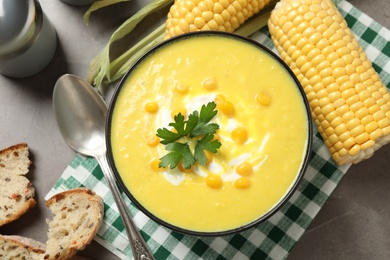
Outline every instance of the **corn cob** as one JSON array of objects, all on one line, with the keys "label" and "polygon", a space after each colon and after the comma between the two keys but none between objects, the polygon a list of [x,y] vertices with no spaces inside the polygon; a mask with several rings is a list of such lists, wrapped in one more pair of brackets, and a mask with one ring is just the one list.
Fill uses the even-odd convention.
[{"label": "corn cob", "polygon": [[165,39],[184,33],[192,32],[202,30],[214,30],[232,32],[236,29],[248,19],[265,7],[271,0],[175,0],[169,11],[166,23]]},{"label": "corn cob", "polygon": [[272,12],[268,25],[272,39],[281,57],[291,68],[303,87],[309,102],[313,118],[320,133],[337,164],[357,163],[372,156],[373,152],[390,141],[390,94],[378,75],[344,19],[335,6],[330,0],[281,0]]}]

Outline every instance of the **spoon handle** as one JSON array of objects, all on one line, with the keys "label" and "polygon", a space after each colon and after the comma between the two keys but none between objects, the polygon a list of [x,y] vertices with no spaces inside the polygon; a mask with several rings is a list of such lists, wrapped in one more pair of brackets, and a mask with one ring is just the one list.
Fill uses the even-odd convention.
[{"label": "spoon handle", "polygon": [[108,164],[105,152],[103,155],[95,157],[97,160],[107,181],[112,193],[120,214],[122,218],[126,231],[130,241],[130,244],[133,254],[135,260],[153,260],[155,259],[134,223],[131,217],[121,196],[120,192],[118,188],[112,171]]}]

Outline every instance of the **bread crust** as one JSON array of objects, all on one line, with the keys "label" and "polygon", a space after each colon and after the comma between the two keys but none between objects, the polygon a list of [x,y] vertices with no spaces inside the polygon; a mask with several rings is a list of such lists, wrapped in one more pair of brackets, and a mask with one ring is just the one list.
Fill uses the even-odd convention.
[{"label": "bread crust", "polygon": [[33,260],[37,260],[41,258],[45,251],[45,246],[43,243],[27,238],[19,236],[8,236],[0,235],[0,259],[20,259]]},{"label": "bread crust", "polygon": [[80,250],[84,249],[93,239],[102,225],[104,210],[103,201],[101,197],[91,190],[84,188],[76,188],[74,189],[65,191],[53,196],[46,202],[46,206],[52,211],[54,215],[53,219],[48,221],[49,226],[47,246],[46,254],[44,259],[55,259],[59,260],[64,259],[68,259],[75,255]]},{"label": "bread crust", "polygon": [[14,170],[20,170],[16,173],[22,175],[28,173],[28,168],[32,163],[32,161],[28,157],[30,153],[29,148],[27,143],[19,143],[6,148],[2,150],[0,150],[0,173],[6,169],[10,166],[5,163],[8,156],[12,156],[17,158],[20,157],[21,153],[27,153],[26,159],[28,159],[25,164],[23,168],[19,168]]},{"label": "bread crust", "polygon": [[[0,259],[15,259],[36,260],[40,260],[44,259],[44,254],[46,249],[46,245],[38,241],[28,238],[20,236],[12,235],[9,236],[5,235],[0,235]],[[67,260],[89,260],[89,258],[74,255]]]},{"label": "bread crust", "polygon": [[24,176],[29,172],[29,168],[32,163],[29,157],[29,146],[25,143],[20,143],[1,150],[0,151],[0,185],[2,188],[0,191],[0,227],[17,219],[37,204],[34,198],[35,194],[35,190],[30,181]]}]

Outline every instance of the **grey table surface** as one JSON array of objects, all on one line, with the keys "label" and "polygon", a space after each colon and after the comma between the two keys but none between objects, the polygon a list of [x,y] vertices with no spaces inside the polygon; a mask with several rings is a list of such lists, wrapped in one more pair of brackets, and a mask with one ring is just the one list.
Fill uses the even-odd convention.
[{"label": "grey table surface", "polygon": [[[88,7],[77,7],[68,5],[58,0],[40,0],[41,6],[57,30],[58,38],[58,46],[53,60],[43,71],[31,77],[22,79],[11,79],[0,75],[0,149],[21,142],[28,142],[33,163],[29,175],[36,189],[37,205],[31,212],[15,222],[0,228],[0,234],[14,234],[26,236],[44,242],[46,238],[47,225],[45,219],[51,217],[51,213],[45,206],[44,197],[73,158],[75,154],[62,139],[57,127],[52,106],[52,93],[55,82],[62,74],[71,73],[86,78],[89,62],[106,44],[113,31],[127,18],[148,1],[137,0],[118,4],[93,13],[88,25],[83,24],[83,16]],[[373,157],[350,168],[317,216],[292,251],[288,259],[390,259],[390,144],[376,152]],[[352,4],[386,27],[390,29],[390,0],[349,0]],[[86,249],[78,254],[95,259],[119,259],[94,241]],[[141,25],[140,32],[147,31]]]}]

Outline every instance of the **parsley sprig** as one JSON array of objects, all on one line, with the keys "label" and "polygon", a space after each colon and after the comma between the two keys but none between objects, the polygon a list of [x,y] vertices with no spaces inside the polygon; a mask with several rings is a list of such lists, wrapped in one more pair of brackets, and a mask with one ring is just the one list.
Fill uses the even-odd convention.
[{"label": "parsley sprig", "polygon": [[[168,125],[172,127],[177,131],[173,132],[166,128],[159,128],[157,131],[157,136],[161,138],[160,143],[166,145],[165,149],[170,152],[162,157],[160,159],[159,167],[164,168],[168,166],[173,170],[182,160],[182,166],[186,169],[190,169],[197,161],[205,167],[207,160],[204,150],[216,153],[222,144],[217,140],[213,140],[214,135],[219,128],[218,124],[209,122],[216,116],[217,112],[215,102],[209,102],[208,104],[201,107],[200,114],[198,111],[194,111],[189,115],[188,120],[184,120],[184,116],[180,113],[174,116],[174,121]],[[190,142],[195,142],[195,147],[194,152],[191,151],[190,146]]]}]

